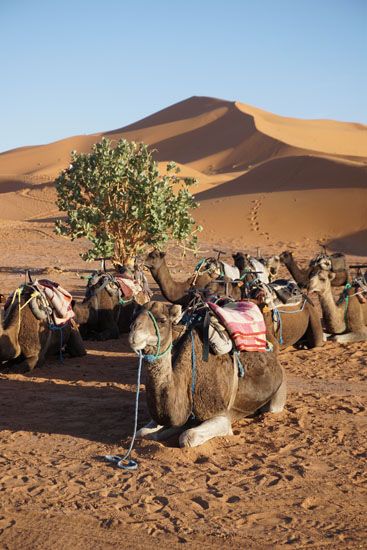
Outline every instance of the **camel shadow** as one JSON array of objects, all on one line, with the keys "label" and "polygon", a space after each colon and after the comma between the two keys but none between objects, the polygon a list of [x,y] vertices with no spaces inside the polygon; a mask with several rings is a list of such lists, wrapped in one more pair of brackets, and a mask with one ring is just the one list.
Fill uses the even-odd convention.
[{"label": "camel shadow", "polygon": [[[131,435],[134,419],[135,391],[110,385],[96,386],[86,385],[79,383],[65,384],[48,381],[35,381],[31,379],[14,379],[2,378],[0,388],[0,430],[5,430],[11,432],[24,432],[50,434],[61,434],[107,444],[115,444]],[[148,421],[145,399],[141,399],[139,406],[139,424]]]},{"label": "camel shadow", "polygon": [[[83,340],[88,354],[82,357],[71,357],[66,353],[56,356],[48,356],[45,363],[41,367],[37,367],[31,372],[24,372],[25,365],[22,361],[22,357],[5,364],[0,368],[0,373],[15,375],[21,374],[36,381],[60,381],[68,383],[94,383],[98,385],[106,383],[111,384],[120,384],[135,385],[137,374],[138,358],[131,353],[126,336],[122,335],[118,340],[97,341]],[[144,380],[144,371],[142,378]]]}]

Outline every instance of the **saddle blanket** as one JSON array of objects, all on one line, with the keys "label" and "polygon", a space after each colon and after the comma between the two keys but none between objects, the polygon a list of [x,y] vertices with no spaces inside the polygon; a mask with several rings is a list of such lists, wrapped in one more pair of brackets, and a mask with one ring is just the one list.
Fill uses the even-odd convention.
[{"label": "saddle blanket", "polygon": [[140,285],[135,281],[129,278],[122,277],[116,276],[115,279],[119,286],[125,298],[129,299],[136,295],[137,293],[142,291],[142,289]]},{"label": "saddle blanket", "polygon": [[119,286],[124,297],[128,300],[134,298],[137,303],[141,305],[147,303],[150,299],[150,292],[145,290],[143,286],[135,280],[128,278],[116,276],[115,280]]},{"label": "saddle blanket", "polygon": [[269,277],[266,270],[264,265],[258,260],[255,258],[251,257],[249,260],[251,264],[254,271],[257,272],[257,278],[263,283],[269,283]]},{"label": "saddle blanket", "polygon": [[235,280],[240,278],[240,273],[239,269],[235,266],[230,265],[224,262],[221,262],[224,275],[225,276],[232,280]]},{"label": "saddle blanket", "polygon": [[46,279],[35,280],[34,286],[45,295],[53,311],[54,321],[56,325],[60,325],[64,324],[76,316],[71,306],[72,298],[71,294],[57,283]]},{"label": "saddle blanket", "polygon": [[256,351],[265,352],[267,347],[265,322],[262,314],[258,306],[252,302],[244,301],[240,301],[227,304],[223,307],[208,301],[208,305],[221,321],[231,336],[235,344],[238,351]]}]

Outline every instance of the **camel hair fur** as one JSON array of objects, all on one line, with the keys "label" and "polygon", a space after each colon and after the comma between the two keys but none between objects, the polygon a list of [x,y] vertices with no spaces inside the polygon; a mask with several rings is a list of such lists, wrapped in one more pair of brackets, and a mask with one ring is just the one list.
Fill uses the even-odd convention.
[{"label": "camel hair fur", "polygon": [[331,284],[335,274],[329,271],[322,270],[311,277],[308,288],[309,292],[314,292],[318,294],[320,304],[322,311],[325,330],[332,335],[333,340],[343,343],[361,341],[367,340],[367,302],[361,303],[353,286],[345,291],[344,296],[340,303],[336,303],[332,293]]},{"label": "camel hair fur", "polygon": [[[31,297],[34,291],[32,286],[24,285],[20,299],[18,295],[5,311],[2,325],[0,329],[0,361],[7,361],[11,365],[25,359],[25,369],[30,371],[43,364],[47,355],[57,355],[60,351],[60,330],[55,331],[51,330],[47,319],[38,320],[32,311]],[[62,329],[62,340],[66,352],[73,357],[80,357],[86,355],[86,351],[78,329],[74,323],[67,323]]]},{"label": "camel hair fur", "polygon": [[[301,288],[307,288],[309,281],[311,276],[319,271],[321,267],[317,265],[310,265],[306,268],[300,268],[297,263],[293,256],[292,252],[288,251],[285,251],[280,254],[280,260],[287,268],[293,278]],[[335,273],[335,277],[332,281],[332,286],[343,286],[348,282],[349,276],[347,271],[344,270],[339,272]]]},{"label": "camel hair fur", "polygon": [[136,305],[134,301],[121,305],[118,293],[109,293],[103,283],[103,277],[99,277],[95,285],[88,283],[86,290],[86,296],[82,302],[73,301],[73,308],[75,315],[75,320],[78,324],[83,338],[89,338],[102,341],[110,339],[117,339],[121,333],[128,333],[135,309]]},{"label": "camel hair fur", "polygon": [[[259,293],[258,298],[252,299],[261,309],[263,314],[267,330],[267,338],[273,343],[273,338],[277,341],[280,350],[299,344],[304,344],[310,349],[324,346],[324,336],[321,321],[318,313],[314,305],[309,297],[305,295],[302,296],[302,301],[298,304],[289,304],[279,305],[276,314],[272,313],[263,302],[262,294]],[[282,342],[279,341],[282,337]]]},{"label": "camel hair fur", "polygon": [[229,281],[225,284],[218,283],[213,275],[206,273],[200,274],[196,277],[192,276],[186,281],[181,282],[173,280],[165,259],[165,253],[157,250],[153,250],[144,258],[144,264],[150,271],[154,280],[156,281],[165,299],[174,304],[187,305],[191,298],[189,293],[190,289],[195,288],[201,289],[205,288],[212,293],[217,293],[224,294],[227,289],[232,299],[240,299],[240,289]]},{"label": "camel hair fur", "polygon": [[[232,435],[232,421],[251,415],[263,407],[271,412],[282,412],[286,399],[286,386],[285,375],[275,352],[241,352],[240,358],[245,370],[244,378],[239,377],[236,363],[229,354],[218,356],[210,353],[207,363],[202,358],[203,345],[200,330],[196,328],[185,333],[171,353],[170,348],[172,341],[172,325],[181,318],[182,311],[180,305],[168,305],[161,302],[150,302],[141,309],[132,325],[129,337],[129,343],[134,351],[156,355],[158,341],[157,330],[159,331],[162,351],[167,350],[163,355],[151,362],[145,361],[146,377],[146,395],[151,421],[137,432],[138,437],[159,440],[163,440],[176,433],[180,433],[179,441],[180,447],[194,447],[202,444],[214,437]],[[196,384],[193,389],[192,339],[196,356],[195,375]],[[189,421],[192,412],[197,425],[190,427]],[[151,315],[155,318],[157,329],[155,328]]]}]

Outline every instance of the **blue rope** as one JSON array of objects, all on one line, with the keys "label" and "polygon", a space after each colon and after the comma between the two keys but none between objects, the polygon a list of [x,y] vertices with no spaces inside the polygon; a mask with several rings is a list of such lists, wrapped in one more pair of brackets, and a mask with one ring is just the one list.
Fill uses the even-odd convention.
[{"label": "blue rope", "polygon": [[240,378],[243,378],[245,374],[245,370],[239,356],[239,352],[238,351],[234,351],[234,356],[237,363],[238,371]]},{"label": "blue rope", "polygon": [[134,429],[132,439],[128,450],[124,456],[122,457],[118,455],[105,455],[104,457],[106,461],[116,464],[118,468],[126,470],[136,470],[138,467],[138,463],[130,458],[129,458],[135,442],[137,430],[139,400],[141,375],[143,356],[142,352],[140,350],[139,355],[139,362],[137,379],[137,383],[135,405],[135,410]]},{"label": "blue rope", "polygon": [[194,270],[195,273],[200,270],[200,269],[205,262],[206,262],[206,258],[204,258],[200,260],[196,266]]},{"label": "blue rope", "polygon": [[282,344],[283,344],[282,324],[282,321],[280,313],[278,309],[276,308],[275,307],[273,311],[277,318],[277,320],[279,324],[279,343]]}]

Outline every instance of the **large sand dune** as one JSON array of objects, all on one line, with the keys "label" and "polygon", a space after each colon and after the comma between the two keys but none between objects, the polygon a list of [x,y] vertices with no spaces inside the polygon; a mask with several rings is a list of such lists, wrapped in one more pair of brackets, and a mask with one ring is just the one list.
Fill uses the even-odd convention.
[{"label": "large sand dune", "polygon": [[249,244],[275,240],[280,242],[299,241],[306,238],[333,242],[349,235],[353,236],[340,241],[348,252],[349,243],[360,238],[367,226],[367,127],[361,124],[321,120],[303,120],[278,116],[244,104],[203,97],[193,97],[165,109],[127,127],[86,136],[77,136],[45,145],[20,148],[0,154],[0,191],[2,195],[0,218],[23,220],[54,216],[57,212],[53,204],[52,183],[57,174],[69,163],[71,150],[89,151],[93,143],[106,136],[113,140],[124,137],[130,140],[147,142],[155,151],[155,155],[163,170],[165,161],[174,160],[180,164],[183,174],[197,177],[200,183],[196,191],[201,207],[197,212],[197,219],[205,226],[204,238],[214,239],[222,234],[234,242],[245,240]]}]

